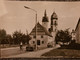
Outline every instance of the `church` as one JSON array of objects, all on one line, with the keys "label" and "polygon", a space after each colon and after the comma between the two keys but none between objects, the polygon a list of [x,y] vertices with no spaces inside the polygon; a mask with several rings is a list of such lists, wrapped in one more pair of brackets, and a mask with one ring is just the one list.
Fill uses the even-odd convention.
[{"label": "church", "polygon": [[[47,47],[48,44],[52,44],[53,47],[55,44],[55,36],[58,29],[57,30],[58,22],[58,18],[56,13],[54,11],[51,16],[51,17],[50,21],[51,19],[50,24],[50,28],[48,28],[49,20],[45,9],[44,16],[42,18],[42,24],[41,24],[38,22],[32,30],[29,35],[30,35],[32,39],[28,42],[32,45],[35,45],[36,42],[37,44],[38,49],[39,48],[43,48]],[[37,29],[36,27],[37,25]],[[37,34],[37,36],[35,35]],[[37,38],[37,42],[36,41]],[[37,30],[37,33],[36,32]]]}]

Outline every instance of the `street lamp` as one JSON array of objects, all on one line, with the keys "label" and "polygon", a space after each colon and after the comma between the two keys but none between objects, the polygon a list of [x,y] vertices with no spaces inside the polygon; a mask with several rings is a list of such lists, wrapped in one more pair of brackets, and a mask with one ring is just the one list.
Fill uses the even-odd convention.
[{"label": "street lamp", "polygon": [[33,11],[36,13],[36,23],[35,21],[36,25],[35,24],[36,28],[35,35],[36,37],[35,39],[36,43],[36,49],[37,51],[37,11],[29,7],[25,6],[24,7]]}]

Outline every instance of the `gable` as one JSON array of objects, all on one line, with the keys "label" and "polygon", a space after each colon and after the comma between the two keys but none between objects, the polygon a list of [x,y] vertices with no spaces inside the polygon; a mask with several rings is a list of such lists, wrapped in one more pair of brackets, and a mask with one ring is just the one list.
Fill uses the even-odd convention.
[{"label": "gable", "polygon": [[[38,21],[37,26],[37,35],[46,35],[51,36],[51,34],[47,31],[45,27],[43,27]],[[36,25],[32,30],[30,34],[31,35],[35,35],[36,33]]]},{"label": "gable", "polygon": [[[45,32],[42,26],[38,23],[37,26],[37,35],[45,35]],[[36,25],[32,30],[30,34],[31,35],[35,35],[36,31]]]}]

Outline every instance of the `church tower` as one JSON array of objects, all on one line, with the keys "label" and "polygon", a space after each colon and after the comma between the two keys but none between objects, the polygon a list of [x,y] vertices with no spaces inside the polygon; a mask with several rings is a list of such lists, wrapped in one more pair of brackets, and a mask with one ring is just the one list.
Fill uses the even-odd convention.
[{"label": "church tower", "polygon": [[51,16],[51,28],[52,32],[56,32],[57,31],[57,27],[58,23],[56,22],[58,22],[58,18],[56,13],[54,11],[53,14]]},{"label": "church tower", "polygon": [[51,33],[53,37],[53,39],[52,39],[54,43],[52,44],[55,45],[55,38],[57,30],[58,20],[58,19],[57,15],[54,11],[51,16]]},{"label": "church tower", "polygon": [[45,27],[48,31],[48,21],[49,23],[48,18],[46,12],[46,11],[45,9],[44,16],[42,19],[42,26]]}]

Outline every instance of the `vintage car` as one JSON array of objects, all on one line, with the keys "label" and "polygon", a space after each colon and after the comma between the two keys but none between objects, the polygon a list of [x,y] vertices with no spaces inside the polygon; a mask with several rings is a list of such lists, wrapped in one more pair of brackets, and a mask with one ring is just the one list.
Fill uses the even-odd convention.
[{"label": "vintage car", "polygon": [[29,44],[29,45],[26,46],[26,51],[34,51],[35,50],[35,46],[33,46]]}]

